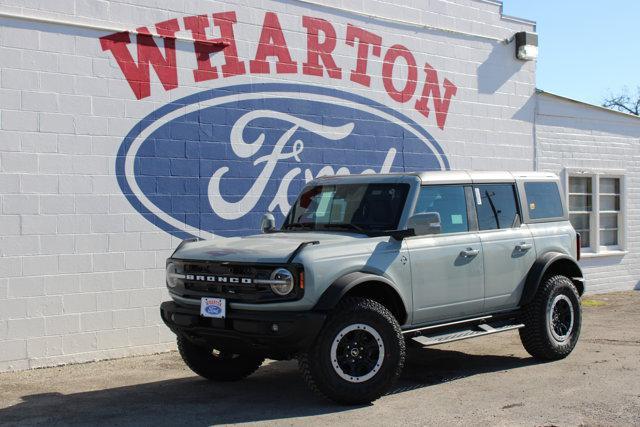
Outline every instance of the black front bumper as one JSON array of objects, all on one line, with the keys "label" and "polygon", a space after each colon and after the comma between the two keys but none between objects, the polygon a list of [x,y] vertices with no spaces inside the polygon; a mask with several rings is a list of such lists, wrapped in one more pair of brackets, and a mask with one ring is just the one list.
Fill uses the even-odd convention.
[{"label": "black front bumper", "polygon": [[266,357],[279,358],[287,358],[310,347],[318,334],[326,318],[326,314],[319,312],[308,311],[302,312],[284,312],[254,311],[227,309],[227,317],[223,319],[213,319],[200,316],[198,307],[189,307],[181,306],[172,301],[161,303],[160,311],[163,321],[175,334],[184,336],[195,342],[199,342],[216,345],[216,349],[231,351],[251,351],[263,353]]}]

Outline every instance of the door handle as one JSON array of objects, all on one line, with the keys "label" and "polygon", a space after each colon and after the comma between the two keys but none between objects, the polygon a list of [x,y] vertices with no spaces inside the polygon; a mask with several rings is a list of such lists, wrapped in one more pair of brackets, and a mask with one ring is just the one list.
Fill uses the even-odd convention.
[{"label": "door handle", "polygon": [[466,258],[470,258],[474,257],[478,255],[480,251],[478,249],[468,248],[462,251],[461,250],[460,256]]},{"label": "door handle", "polygon": [[516,245],[515,250],[521,252],[525,252],[531,249],[532,249],[532,245],[524,242],[520,243],[521,244]]}]

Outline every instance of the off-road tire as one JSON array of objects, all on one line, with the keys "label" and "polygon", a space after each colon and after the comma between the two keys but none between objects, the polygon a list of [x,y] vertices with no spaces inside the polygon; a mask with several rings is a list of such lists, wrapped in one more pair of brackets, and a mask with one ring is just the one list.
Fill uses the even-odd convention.
[{"label": "off-road tire", "polygon": [[236,381],[243,379],[255,372],[261,365],[264,361],[264,357],[251,354],[230,354],[222,352],[215,354],[213,346],[203,346],[195,344],[182,336],[178,336],[177,341],[178,349],[181,356],[184,361],[191,370],[197,374],[209,380],[225,382]]},{"label": "off-road tire", "polygon": [[[380,303],[370,299],[349,297],[343,300],[329,316],[319,335],[309,350],[298,357],[299,367],[305,381],[310,388],[322,396],[338,403],[351,405],[370,403],[383,395],[398,378],[404,365],[405,357],[405,341],[398,322],[389,310]],[[331,360],[332,345],[340,340],[339,334],[352,325],[365,325],[375,331],[381,339],[384,347],[382,362],[372,377],[359,383],[350,382],[339,375]]]},{"label": "off-road tire", "polygon": [[[580,334],[581,324],[581,314],[580,297],[571,279],[562,275],[555,275],[544,278],[532,302],[524,308],[523,317],[524,327],[519,330],[521,340],[524,347],[530,355],[539,360],[558,360],[567,357],[572,351],[577,343]],[[554,338],[549,319],[549,310],[554,300],[561,295],[565,296],[571,303],[573,311],[573,323],[571,332],[567,334],[566,340],[561,342]]]}]

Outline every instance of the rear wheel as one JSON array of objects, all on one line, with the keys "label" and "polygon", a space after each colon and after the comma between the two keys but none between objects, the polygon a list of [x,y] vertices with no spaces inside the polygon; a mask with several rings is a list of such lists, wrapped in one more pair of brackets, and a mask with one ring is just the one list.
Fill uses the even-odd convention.
[{"label": "rear wheel", "polygon": [[197,374],[210,380],[217,381],[236,381],[244,378],[250,375],[256,371],[264,361],[264,357],[257,355],[247,353],[239,354],[222,351],[215,349],[213,345],[203,346],[195,344],[184,337],[179,336],[177,342],[180,355],[189,368]]},{"label": "rear wheel", "polygon": [[390,311],[378,302],[363,298],[346,298],[328,319],[317,339],[308,352],[299,356],[299,366],[308,385],[322,395],[339,403],[350,404],[369,403],[384,394],[400,374],[404,363],[405,353],[405,342],[399,324]]},{"label": "rear wheel", "polygon": [[570,354],[577,343],[581,327],[581,309],[579,295],[573,283],[568,277],[561,275],[554,275],[546,278],[541,285],[534,299],[524,310],[524,319],[525,327],[520,330],[520,337],[525,348],[533,357],[543,360],[556,360],[564,358]]}]

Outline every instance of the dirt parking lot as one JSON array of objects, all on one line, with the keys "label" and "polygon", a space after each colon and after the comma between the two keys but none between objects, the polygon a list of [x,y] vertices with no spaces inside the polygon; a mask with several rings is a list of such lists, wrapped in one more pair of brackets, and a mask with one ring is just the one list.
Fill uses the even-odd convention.
[{"label": "dirt parking lot", "polygon": [[509,333],[446,345],[436,348],[411,350],[404,373],[392,392],[371,405],[359,407],[336,406],[317,397],[307,390],[298,373],[295,361],[268,363],[246,381],[229,384],[216,384],[200,379],[187,370],[175,352],[158,355],[12,373],[0,374],[0,425],[200,425],[246,423],[260,423],[284,425],[334,424],[371,425],[532,425],[640,425],[640,292],[625,292],[588,297],[585,302],[583,333],[577,348],[568,359],[558,362],[540,364],[531,359],[521,346],[517,333]]}]

